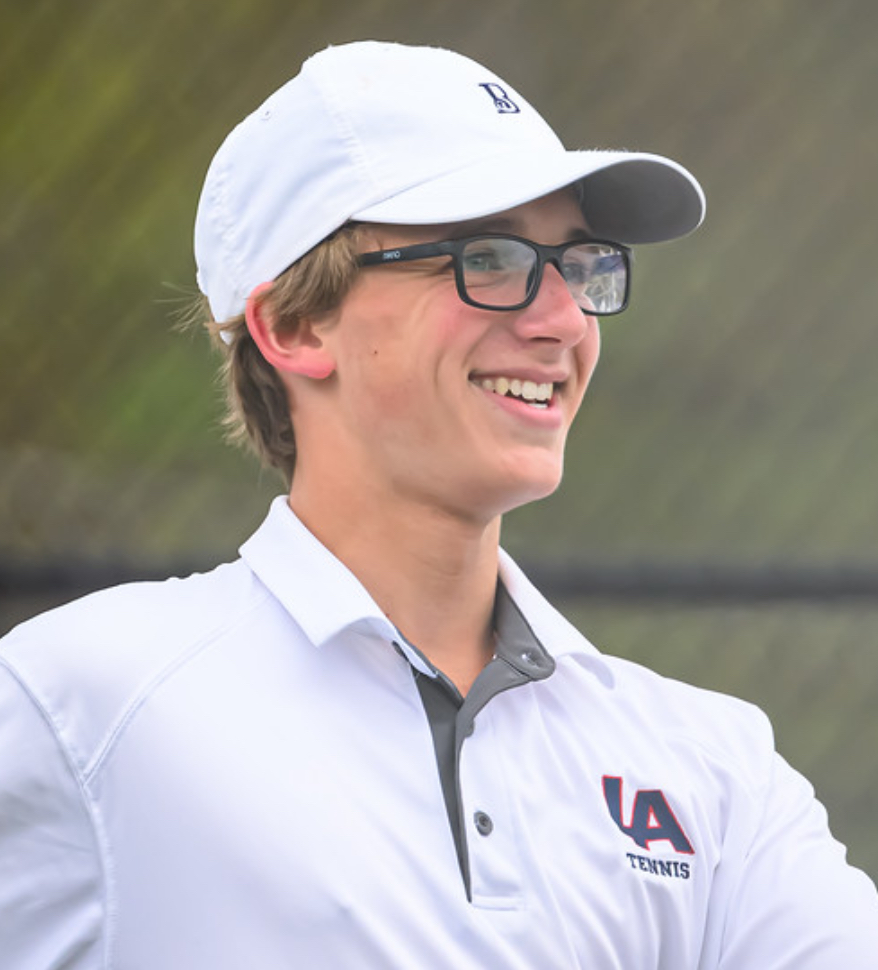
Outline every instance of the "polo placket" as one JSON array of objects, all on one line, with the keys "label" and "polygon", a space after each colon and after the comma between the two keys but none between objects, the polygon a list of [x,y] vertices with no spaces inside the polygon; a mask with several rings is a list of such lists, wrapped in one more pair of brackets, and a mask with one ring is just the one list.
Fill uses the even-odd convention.
[{"label": "polo placket", "polygon": [[517,909],[521,904],[524,890],[523,867],[520,855],[521,835],[509,783],[509,772],[516,769],[508,763],[490,703],[505,691],[519,688],[552,675],[556,664],[531,629],[502,584],[498,583],[495,604],[496,655],[475,680],[465,699],[452,682],[403,637],[397,647],[409,662],[429,721],[446,808],[468,900],[478,906],[490,909]]},{"label": "polo placket", "polygon": [[459,780],[461,812],[468,850],[470,899],[474,905],[489,909],[516,909],[522,906],[525,887],[524,868],[521,857],[521,841],[516,810],[510,790],[507,765],[497,733],[496,723],[489,705],[479,713],[476,731],[464,741],[459,758]]}]

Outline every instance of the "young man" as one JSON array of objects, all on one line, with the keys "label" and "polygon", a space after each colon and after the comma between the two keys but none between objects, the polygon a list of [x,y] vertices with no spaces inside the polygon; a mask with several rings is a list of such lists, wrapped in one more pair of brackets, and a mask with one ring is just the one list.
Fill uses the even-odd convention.
[{"label": "young man", "polygon": [[498,547],[502,513],[554,491],[561,477],[565,439],[598,358],[600,316],[625,309],[630,269],[627,244],[669,239],[693,230],[703,217],[703,196],[693,177],[670,160],[647,154],[568,152],[518,92],[481,66],[447,51],[362,42],[321,52],[229,136],[211,164],[196,221],[199,279],[225,347],[235,423],[291,486],[235,561],[205,576],[111,589],[20,626],[0,647],[0,954],[15,970],[218,970],[312,968],[650,968],[654,970],[878,968],[878,899],[868,878],[847,866],[807,783],[775,754],[767,720],[747,704],[681,685],[600,654],[553,610]]}]

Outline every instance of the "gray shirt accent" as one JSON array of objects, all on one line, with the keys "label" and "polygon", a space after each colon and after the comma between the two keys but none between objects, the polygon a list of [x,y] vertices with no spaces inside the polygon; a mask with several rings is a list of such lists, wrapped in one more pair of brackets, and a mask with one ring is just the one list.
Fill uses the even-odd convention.
[{"label": "gray shirt accent", "polygon": [[504,691],[546,678],[555,670],[555,661],[542,645],[502,584],[498,581],[494,612],[494,627],[496,634],[496,651],[494,657],[481,672],[464,698],[451,680],[421,655],[434,676],[427,676],[411,668],[430,725],[445,804],[466,891],[470,897],[470,879],[466,839],[459,785],[459,760],[464,741],[474,730],[476,716],[493,697]]}]

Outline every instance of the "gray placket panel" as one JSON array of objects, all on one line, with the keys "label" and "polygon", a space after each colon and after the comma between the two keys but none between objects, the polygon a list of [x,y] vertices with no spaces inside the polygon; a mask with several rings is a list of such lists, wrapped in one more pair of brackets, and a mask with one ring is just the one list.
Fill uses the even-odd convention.
[{"label": "gray placket panel", "polygon": [[[496,651],[494,657],[481,672],[464,698],[450,679],[419,654],[433,675],[429,676],[412,669],[430,726],[447,814],[467,895],[470,898],[470,880],[468,856],[459,780],[460,756],[464,742],[473,732],[477,715],[492,698],[504,691],[546,678],[555,670],[555,662],[540,642],[502,584],[498,582],[495,604],[494,625],[496,636]],[[408,643],[410,649],[418,649]]]}]

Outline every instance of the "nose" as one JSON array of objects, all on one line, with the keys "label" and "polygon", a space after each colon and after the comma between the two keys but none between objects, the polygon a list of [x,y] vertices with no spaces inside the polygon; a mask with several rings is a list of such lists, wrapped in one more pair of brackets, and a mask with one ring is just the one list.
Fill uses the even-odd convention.
[{"label": "nose", "polygon": [[523,340],[556,343],[564,347],[573,347],[585,338],[591,330],[597,330],[597,319],[584,314],[571,294],[565,281],[554,265],[546,263],[536,297],[530,305],[516,314],[515,327],[517,333]]}]

